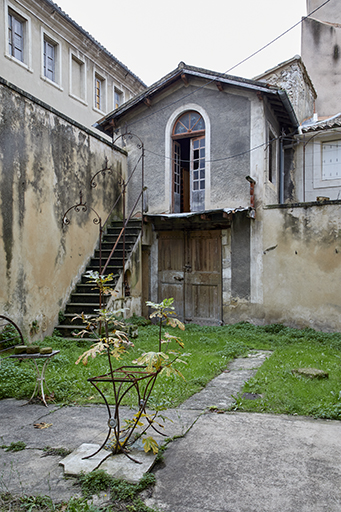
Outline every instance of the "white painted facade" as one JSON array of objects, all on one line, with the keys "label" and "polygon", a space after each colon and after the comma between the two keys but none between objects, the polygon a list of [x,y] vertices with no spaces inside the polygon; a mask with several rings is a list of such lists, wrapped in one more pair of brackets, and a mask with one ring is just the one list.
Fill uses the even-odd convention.
[{"label": "white painted facade", "polygon": [[[86,127],[98,133],[92,126],[100,117],[116,108],[117,102],[123,103],[146,88],[143,82],[98,43],[50,0],[0,0],[0,76],[9,82],[42,101]],[[51,68],[46,70],[44,54],[47,45],[50,52],[49,60]],[[15,43],[15,50],[10,43],[11,33]],[[12,31],[11,23],[15,24]]]}]

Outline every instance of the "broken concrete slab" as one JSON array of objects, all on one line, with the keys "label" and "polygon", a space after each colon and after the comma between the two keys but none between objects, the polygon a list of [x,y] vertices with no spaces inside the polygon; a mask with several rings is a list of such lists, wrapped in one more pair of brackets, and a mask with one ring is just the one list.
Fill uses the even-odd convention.
[{"label": "broken concrete slab", "polygon": [[100,445],[84,443],[64,459],[60,461],[60,465],[64,466],[64,471],[65,475],[70,475],[75,476],[81,473],[88,473],[97,469],[105,470],[108,474],[118,479],[123,479],[132,483],[138,483],[142,476],[152,468],[155,463],[156,457],[153,453],[145,453],[141,447],[134,447],[129,450],[129,457],[123,453],[113,455],[107,450],[103,449],[90,458],[84,458],[95,453],[100,447]]}]

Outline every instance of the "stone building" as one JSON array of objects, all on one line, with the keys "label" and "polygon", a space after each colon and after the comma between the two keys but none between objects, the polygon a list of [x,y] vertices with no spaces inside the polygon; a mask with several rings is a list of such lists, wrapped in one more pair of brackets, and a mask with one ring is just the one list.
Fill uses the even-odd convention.
[{"label": "stone building", "polygon": [[[110,135],[132,130],[143,141],[145,154],[145,193],[144,234],[141,250],[142,284],[136,295],[144,313],[143,304],[145,297],[155,301],[170,296],[174,297],[177,311],[186,322],[219,324],[244,319],[262,320],[267,316],[263,308],[263,204],[284,202],[290,186],[290,167],[294,156],[284,146],[293,136],[298,127],[297,118],[286,93],[277,87],[233,76],[219,74],[180,63],[177,68],[145,91],[99,121],[97,127]],[[126,136],[126,148],[129,154],[128,175],[137,150]],[[140,182],[135,182],[135,188],[141,187]]]},{"label": "stone building", "polygon": [[[297,119],[313,118],[316,92],[301,58],[295,57],[253,80],[223,75],[183,64],[145,91],[99,121],[97,127],[107,134],[122,135],[128,152],[128,175],[137,156],[136,146],[124,134],[126,130],[138,135],[144,144],[145,170],[144,233],[133,269],[138,276],[137,285],[126,302],[136,313],[147,313],[143,303],[147,299],[157,301],[169,296],[174,297],[176,309],[186,322],[213,324],[247,321],[258,323],[280,323],[301,328],[310,327],[325,330],[340,330],[340,295],[338,285],[340,266],[341,201],[333,195],[331,200],[323,200],[308,186],[308,160],[305,169],[301,156],[313,128],[300,126]],[[324,127],[326,137],[338,122]],[[141,184],[134,182],[137,191]]]}]

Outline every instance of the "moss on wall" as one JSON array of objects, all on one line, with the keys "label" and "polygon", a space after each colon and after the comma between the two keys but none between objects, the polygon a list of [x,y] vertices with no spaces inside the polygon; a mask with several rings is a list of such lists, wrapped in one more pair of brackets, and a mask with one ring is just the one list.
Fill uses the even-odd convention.
[{"label": "moss on wall", "polygon": [[[0,270],[0,312],[8,314],[22,326],[27,334],[33,321],[44,328],[46,332],[51,332],[59,310],[65,302],[77,277],[92,254],[99,235],[98,225],[94,223],[95,210],[104,222],[120,190],[119,182],[120,176],[126,169],[125,155],[112,149],[111,145],[90,134],[87,130],[46,109],[38,103],[2,84],[0,91],[0,256],[5,263]],[[70,225],[66,226],[62,223],[63,215],[70,207],[79,203],[81,190],[86,207],[79,211],[73,210],[69,213]],[[98,175],[96,189],[90,186],[91,176],[107,166],[113,171]],[[113,215],[121,215],[118,208]]]}]

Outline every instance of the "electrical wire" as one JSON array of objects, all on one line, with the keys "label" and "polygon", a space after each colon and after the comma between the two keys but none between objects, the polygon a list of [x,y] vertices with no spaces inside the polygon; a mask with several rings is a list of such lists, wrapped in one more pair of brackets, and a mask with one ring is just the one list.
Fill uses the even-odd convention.
[{"label": "electrical wire", "polygon": [[227,70],[223,73],[217,73],[215,77],[210,80],[206,82],[201,86],[196,88],[192,91],[165,106],[158,109],[144,116],[133,122],[129,123],[129,126],[133,126],[133,125],[150,117],[174,105],[199,91],[203,89],[208,85],[216,81],[217,77],[221,76],[222,77],[241,65],[253,57],[258,54],[298,26],[305,20],[324,6],[331,1],[327,0],[325,2],[305,16],[299,21],[279,35],[262,47]]},{"label": "electrical wire", "polygon": [[[280,137],[277,138],[272,140],[268,142],[265,142],[259,145],[240,153],[226,157],[220,158],[219,159],[205,160],[206,163],[210,162],[211,163],[224,161],[243,156],[263,147],[268,145],[270,142],[274,142],[275,140],[279,140]],[[145,148],[145,152],[147,152],[153,154],[153,155],[163,159],[174,160],[174,158],[159,154]],[[189,163],[192,161],[188,160],[181,159],[181,163]]]}]

